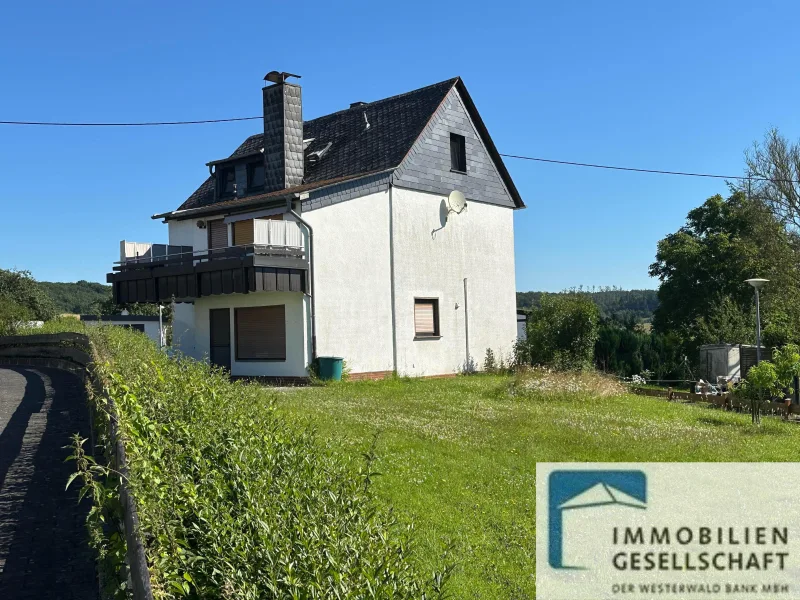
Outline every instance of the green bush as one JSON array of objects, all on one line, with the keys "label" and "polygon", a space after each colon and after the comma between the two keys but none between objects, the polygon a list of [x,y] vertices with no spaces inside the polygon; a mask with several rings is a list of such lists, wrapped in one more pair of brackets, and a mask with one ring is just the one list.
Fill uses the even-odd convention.
[{"label": "green bush", "polygon": [[563,294],[542,294],[540,301],[540,306],[530,311],[527,321],[527,354],[532,364],[566,370],[573,369],[585,369],[591,366],[598,334],[599,309],[588,295],[580,293],[567,293]]},{"label": "green bush", "polygon": [[11,335],[15,335],[23,326],[23,324],[31,319],[31,311],[24,306],[6,297],[0,296],[0,336]]},{"label": "green bush", "polygon": [[[275,414],[268,392],[257,384],[231,383],[222,372],[187,358],[170,359],[141,334],[113,327],[92,328],[90,335],[104,361],[96,369],[106,386],[105,392],[115,403],[130,465],[130,486],[137,503],[156,598],[384,598],[411,599],[441,597],[449,569],[427,581],[409,563],[409,529],[398,526],[391,514],[378,509],[370,490],[373,455],[368,450],[362,463],[347,462],[317,440],[313,432],[290,425]],[[107,534],[96,520],[93,535],[106,557],[118,556],[119,537]],[[91,493],[102,506],[93,514],[100,515],[114,509],[106,494],[98,487]],[[103,398],[96,398],[103,410]]]}]

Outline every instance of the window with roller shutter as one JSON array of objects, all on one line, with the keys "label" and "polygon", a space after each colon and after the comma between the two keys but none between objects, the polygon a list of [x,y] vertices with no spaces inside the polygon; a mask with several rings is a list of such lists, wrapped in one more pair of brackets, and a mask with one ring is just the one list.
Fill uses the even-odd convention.
[{"label": "window with roller shutter", "polygon": [[415,337],[440,337],[439,320],[439,308],[438,299],[420,298],[416,298],[414,306]]},{"label": "window with roller shutter", "polygon": [[233,224],[233,241],[235,246],[251,245],[254,244],[254,223],[252,219],[246,219],[248,220],[236,221]]},{"label": "window with roller shutter", "polygon": [[285,309],[284,305],[240,308],[235,309],[236,360],[286,360],[286,338]]},{"label": "window with roller shutter", "polygon": [[213,249],[224,248],[228,246],[228,226],[221,218],[216,220],[211,220],[207,222],[208,240],[208,248]]}]

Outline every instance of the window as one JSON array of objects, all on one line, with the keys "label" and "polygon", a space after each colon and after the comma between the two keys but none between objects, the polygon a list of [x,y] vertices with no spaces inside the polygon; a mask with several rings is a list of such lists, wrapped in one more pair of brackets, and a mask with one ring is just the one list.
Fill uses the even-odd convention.
[{"label": "window", "polygon": [[217,188],[219,197],[232,196],[235,192],[235,170],[233,166],[228,166],[224,167],[217,167]]},{"label": "window", "polygon": [[285,309],[284,305],[241,308],[235,308],[236,360],[267,360],[286,361],[286,338]]},{"label": "window", "polygon": [[228,226],[222,219],[220,219],[207,221],[208,241],[208,248],[211,249],[224,248],[228,246]]},{"label": "window", "polygon": [[440,337],[439,320],[439,304],[438,299],[415,299],[414,312],[415,337]]},{"label": "window", "polygon": [[452,171],[466,172],[466,156],[465,137],[459,134],[451,133],[450,138],[451,168]]},{"label": "window", "polygon": [[246,219],[248,220],[235,221],[233,224],[233,238],[234,246],[250,245],[254,244],[254,219]]},{"label": "window", "polygon": [[265,181],[265,165],[263,161],[259,161],[257,162],[252,162],[247,164],[247,191],[255,191],[264,189]]}]

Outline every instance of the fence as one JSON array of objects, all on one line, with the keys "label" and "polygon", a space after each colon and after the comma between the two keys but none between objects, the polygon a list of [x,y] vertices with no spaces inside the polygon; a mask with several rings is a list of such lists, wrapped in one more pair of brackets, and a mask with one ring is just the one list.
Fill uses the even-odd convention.
[{"label": "fence", "polygon": [[[0,337],[0,365],[49,367],[68,371],[77,375],[90,386],[95,394],[103,394],[103,385],[95,376],[92,368],[95,352],[87,335],[75,333],[57,333]],[[109,453],[106,458],[121,475],[119,493],[123,516],[121,527],[126,541],[129,590],[134,600],[153,600],[149,571],[143,544],[139,535],[139,519],[135,500],[128,486],[128,466],[124,445],[118,430],[116,408],[112,400],[108,397],[110,432],[110,447],[106,449]],[[93,428],[97,424],[93,404],[89,403],[90,417]],[[92,453],[96,447],[94,430],[91,434]]]}]

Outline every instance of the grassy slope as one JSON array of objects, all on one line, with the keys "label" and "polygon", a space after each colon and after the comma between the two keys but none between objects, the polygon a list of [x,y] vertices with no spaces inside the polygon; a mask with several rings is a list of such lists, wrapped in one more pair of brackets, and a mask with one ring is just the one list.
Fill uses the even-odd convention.
[{"label": "grassy slope", "polygon": [[625,396],[600,399],[579,395],[546,398],[537,394],[510,395],[511,378],[479,376],[442,380],[402,380],[351,383],[286,392],[278,400],[279,410],[316,424],[321,434],[350,454],[365,449],[375,432],[381,431],[377,453],[381,456],[376,490],[383,501],[393,504],[403,519],[413,519],[417,529],[417,560],[429,571],[441,563],[441,553],[453,543],[451,558],[459,564],[451,588],[456,598],[532,598],[534,594],[535,526],[535,464],[539,461],[786,461],[800,452],[800,428],[767,418],[759,429],[754,429],[746,416],[675,404],[652,398]]}]

